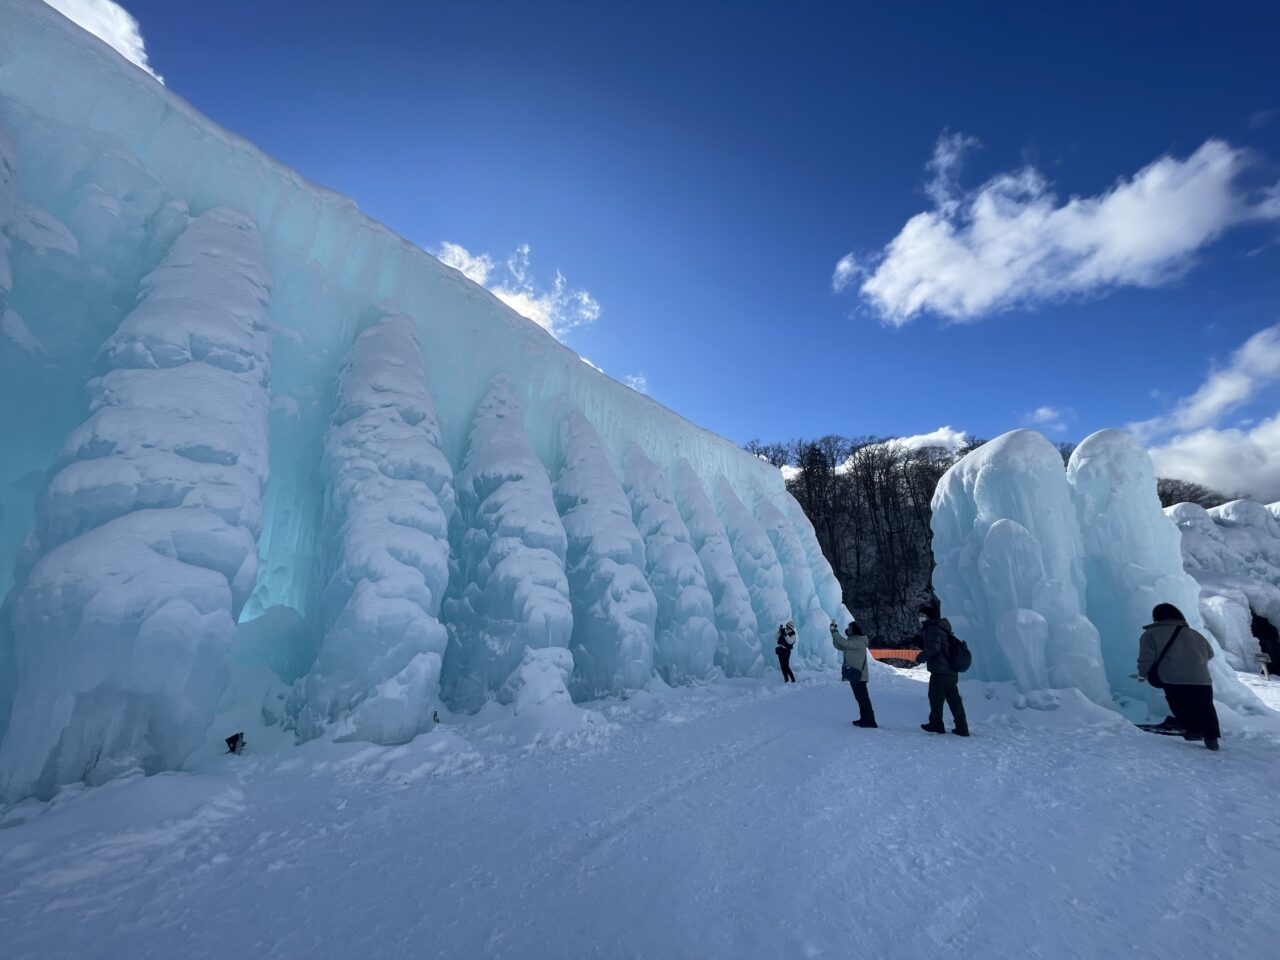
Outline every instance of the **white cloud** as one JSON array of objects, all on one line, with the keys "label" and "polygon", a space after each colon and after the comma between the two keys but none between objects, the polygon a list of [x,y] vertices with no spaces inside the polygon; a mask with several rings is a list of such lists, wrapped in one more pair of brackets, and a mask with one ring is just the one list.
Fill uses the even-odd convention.
[{"label": "white cloud", "polygon": [[1227,495],[1244,494],[1265,503],[1280,500],[1280,413],[1249,429],[1230,428],[1222,429],[1208,428],[1173,437],[1167,443],[1150,449],[1159,475],[1202,483]]},{"label": "white cloud", "polygon": [[1169,414],[1130,426],[1139,436],[1150,437],[1175,431],[1192,431],[1215,424],[1225,415],[1247,403],[1261,389],[1280,378],[1280,323],[1253,335],[1233,353],[1228,364],[1212,372],[1201,386],[1191,395],[1178,400]]},{"label": "white cloud", "polygon": [[584,356],[579,355],[579,359],[584,363],[602,374],[605,372],[600,366]]},{"label": "white cloud", "polygon": [[122,7],[111,0],[44,0],[52,7],[85,30],[102,40],[130,61],[163,83],[163,79],[150,67],[138,21]]},{"label": "white cloud", "polygon": [[1250,419],[1240,420],[1235,426],[1223,427],[1221,421],[1257,397],[1260,392],[1280,381],[1280,323],[1256,333],[1232,354],[1227,364],[1210,372],[1203,384],[1193,393],[1176,401],[1168,414],[1129,427],[1153,445],[1150,451],[1160,475],[1196,481],[1228,494],[1242,493],[1266,501],[1280,499],[1280,414],[1256,423]]},{"label": "white cloud", "polygon": [[1025,426],[1036,427],[1047,432],[1059,433],[1067,430],[1067,423],[1075,417],[1074,411],[1066,408],[1058,408],[1051,406],[1041,406],[1022,417],[1022,421]]},{"label": "white cloud", "polygon": [[446,241],[434,252],[435,256],[447,265],[459,270],[466,278],[485,287],[494,267],[494,261],[486,254],[473,255],[465,248],[458,244]]},{"label": "white cloud", "polygon": [[620,381],[640,393],[644,394],[648,394],[647,376],[643,373],[623,375]]},{"label": "white cloud", "polygon": [[961,449],[970,439],[967,433],[955,430],[948,426],[944,426],[929,433],[909,436],[890,441],[895,445],[908,449],[915,450],[933,447],[938,447],[954,451]]},{"label": "white cloud", "polygon": [[957,179],[965,152],[981,146],[977,138],[959,133],[944,132],[937,140],[932,158],[926,165],[926,170],[932,175],[925,186],[925,191],[938,211],[951,215],[957,208],[961,199]]},{"label": "white cloud", "polygon": [[993,177],[971,192],[961,192],[953,179],[964,152],[977,142],[958,134],[943,134],[928,167],[931,176],[925,188],[935,207],[910,218],[896,237],[875,257],[846,256],[837,263],[832,282],[837,291],[856,284],[861,297],[890,325],[903,326],[922,312],[933,312],[956,322],[972,321],[987,313],[1075,296],[1097,294],[1119,286],[1155,287],[1173,280],[1190,267],[1197,252],[1233,226],[1252,219],[1280,217],[1280,202],[1254,202],[1236,180],[1248,163],[1247,153],[1219,140],[1208,140],[1186,160],[1164,156],[1098,196],[1058,199],[1045,177],[1032,166]]},{"label": "white cloud", "polygon": [[432,253],[444,263],[458,270],[469,279],[483,286],[517,312],[538,324],[560,340],[572,329],[595,322],[602,312],[599,303],[585,290],[569,288],[566,278],[557,270],[550,288],[539,288],[536,284],[530,262],[530,245],[522,244],[508,257],[500,269],[488,253],[473,254],[461,245],[445,241]]}]

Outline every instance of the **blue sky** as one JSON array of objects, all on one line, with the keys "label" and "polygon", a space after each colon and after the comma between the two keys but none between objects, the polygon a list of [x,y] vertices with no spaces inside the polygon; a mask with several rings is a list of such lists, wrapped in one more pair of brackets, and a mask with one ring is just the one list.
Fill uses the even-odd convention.
[{"label": "blue sky", "polygon": [[[432,251],[449,242],[493,264],[486,279],[566,325],[585,314],[599,317],[561,333],[568,344],[616,377],[641,375],[654,398],[738,442],[828,433],[920,434],[945,426],[985,436],[1037,421],[1053,439],[1078,439],[1101,426],[1141,424],[1163,470],[1277,499],[1280,495],[1280,189],[1280,9],[1272,5],[1117,5],[911,4],[558,4],[390,2],[373,4],[129,1],[153,69],[200,110]],[[503,262],[527,243],[527,273],[512,277]],[[56,7],[101,8],[105,0],[58,0]],[[547,298],[559,270],[565,280],[559,301]]]}]

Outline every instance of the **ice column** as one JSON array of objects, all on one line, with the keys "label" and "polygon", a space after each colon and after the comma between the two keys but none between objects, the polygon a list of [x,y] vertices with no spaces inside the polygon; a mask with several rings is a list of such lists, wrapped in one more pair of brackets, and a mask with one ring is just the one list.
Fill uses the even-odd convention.
[{"label": "ice column", "polygon": [[792,619],[792,609],[784,585],[784,574],[769,536],[748,510],[722,474],[715,479],[715,492],[721,518],[728,534],[735,563],[749,594],[756,618],[759,638],[771,651],[778,626]]},{"label": "ice column", "polygon": [[529,648],[568,647],[574,623],[565,571],[566,533],[556,509],[546,470],[532,449],[510,377],[496,376],[475,414],[463,464],[455,479],[458,503],[450,593],[444,608],[451,638],[444,660],[443,687],[453,707],[472,711],[500,690]]},{"label": "ice column", "polygon": [[729,676],[749,676],[758,672],[762,664],[760,633],[751,601],[751,596],[736,566],[731,545],[725,527],[703,485],[686,459],[680,459],[674,468],[675,490],[680,510],[705,573],[708,588],[713,599],[718,640],[715,662]]},{"label": "ice column", "polygon": [[812,576],[815,589],[823,611],[828,619],[835,622],[842,630],[853,618],[843,604],[843,594],[840,585],[822,551],[812,524],[795,498],[786,492],[783,497],[783,507],[803,548]]},{"label": "ice column", "polygon": [[567,568],[574,615],[572,650],[575,662],[575,699],[591,699],[647,686],[653,670],[657,601],[643,573],[646,564],[644,543],[633,521],[631,507],[594,429],[578,409],[571,410],[560,427],[564,464],[555,487],[555,501],[568,536]]},{"label": "ice column", "polygon": [[13,612],[17,689],[7,737],[0,751],[0,796],[46,794],[59,783],[101,779],[134,765],[153,770],[177,767],[202,740],[225,681],[225,665],[239,610],[253,585],[267,458],[269,277],[258,230],[250,217],[217,207],[191,222],[160,265],[142,281],[140,302],[101,348],[98,377],[88,384],[90,417],[65,440],[41,504],[31,553],[38,557],[16,595]]},{"label": "ice column", "polygon": [[628,446],[623,462],[624,486],[632,506],[634,521],[644,540],[647,580],[657,599],[657,611],[654,660],[657,670],[669,684],[705,678],[712,668],[718,642],[714,619],[714,606],[701,561],[693,547],[689,531],[677,507],[670,482],[634,442]]},{"label": "ice column", "polygon": [[449,526],[455,507],[451,469],[440,448],[440,429],[413,320],[388,307],[383,317],[358,335],[339,377],[336,402],[325,443],[324,464],[328,493],[324,523],[333,563],[322,599],[326,633],[311,674],[299,686],[297,732],[303,740],[320,735],[326,723],[346,718],[339,736],[385,744],[405,742],[431,728],[448,634],[438,618],[449,579]]},{"label": "ice column", "polygon": [[974,678],[1016,681],[1022,691],[1076,687],[1096,703],[1111,704],[1098,633],[1083,611],[1085,593],[1084,550],[1071,492],[1058,450],[1036,431],[1020,430],[1002,436],[967,455],[941,478],[933,499],[934,584],[945,614],[975,653]]},{"label": "ice column", "polygon": [[1201,629],[1197,583],[1182,568],[1179,530],[1163,512],[1156,494],[1156,478],[1149,454],[1137,440],[1124,431],[1111,429],[1092,434],[1075,449],[1067,469],[1082,533],[1085,557],[1087,615],[1099,631],[1106,671],[1111,689],[1116,696],[1156,705],[1164,716],[1164,699],[1160,692],[1133,679],[1140,636],[1156,603],[1172,603],[1184,612],[1194,628]]},{"label": "ice column", "polygon": [[783,573],[785,589],[790,601],[796,625],[798,640],[796,651],[800,659],[817,663],[833,663],[837,654],[830,640],[829,627],[832,620],[824,611],[817,595],[807,556],[793,525],[779,506],[757,489],[756,518],[766,532],[773,546]]}]

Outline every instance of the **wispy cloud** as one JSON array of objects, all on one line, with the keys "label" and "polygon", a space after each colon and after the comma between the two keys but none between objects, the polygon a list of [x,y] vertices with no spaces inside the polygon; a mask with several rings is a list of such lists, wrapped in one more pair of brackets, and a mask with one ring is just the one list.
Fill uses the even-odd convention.
[{"label": "wispy cloud", "polygon": [[130,61],[163,83],[163,79],[151,68],[138,21],[122,7],[111,0],[44,0],[52,7],[85,30],[102,40]]},{"label": "wispy cloud", "polygon": [[514,310],[543,327],[561,341],[570,330],[596,321],[601,313],[600,305],[587,290],[570,288],[564,275],[557,269],[550,287],[539,287],[531,267],[531,252],[529,244],[522,244],[499,265],[489,253],[473,253],[461,245],[445,241],[432,253],[444,263],[459,270],[469,279],[485,287]]},{"label": "wispy cloud", "polygon": [[1280,378],[1280,323],[1253,335],[1233,353],[1226,364],[1212,371],[1198,389],[1190,395],[1177,400],[1170,412],[1160,417],[1132,425],[1131,429],[1145,437],[1195,430],[1218,423],[1224,416],[1248,403],[1259,390]]},{"label": "wispy cloud", "polygon": [[925,190],[934,208],[911,217],[884,250],[870,255],[848,254],[836,264],[831,283],[836,291],[852,289],[889,325],[902,326],[926,311],[963,323],[994,312],[1077,296],[1094,295],[1122,286],[1154,287],[1174,280],[1192,265],[1196,253],[1229,229],[1248,220],[1280,217],[1280,201],[1253,198],[1237,181],[1249,162],[1248,153],[1220,140],[1208,140],[1187,159],[1164,156],[1099,195],[1060,200],[1045,177],[1033,166],[995,176],[971,191],[962,190],[955,179],[965,153],[978,145],[972,137],[944,132],[927,167]]},{"label": "wispy cloud", "polygon": [[1022,421],[1023,425],[1034,427],[1046,432],[1055,433],[1062,433],[1066,431],[1068,423],[1073,420],[1075,415],[1074,411],[1068,408],[1061,408],[1046,405],[1039,407],[1023,416]]},{"label": "wispy cloud", "polygon": [[1254,334],[1232,354],[1227,363],[1211,371],[1196,391],[1174,402],[1168,414],[1131,425],[1132,430],[1151,444],[1151,454],[1161,475],[1196,481],[1230,494],[1241,492],[1265,501],[1280,499],[1280,414],[1256,422],[1250,418],[1227,426],[1222,422],[1280,381],[1280,323]]},{"label": "wispy cloud", "polygon": [[647,376],[643,373],[622,375],[621,382],[622,382],[636,391],[643,394],[648,394]]}]

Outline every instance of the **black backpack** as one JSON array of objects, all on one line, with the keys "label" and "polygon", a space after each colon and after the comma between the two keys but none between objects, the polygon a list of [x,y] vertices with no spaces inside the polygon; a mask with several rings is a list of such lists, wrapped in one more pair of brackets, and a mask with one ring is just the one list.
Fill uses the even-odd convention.
[{"label": "black backpack", "polygon": [[972,654],[967,644],[953,633],[949,633],[947,642],[946,659],[949,667],[958,674],[968,671],[972,664]]}]

